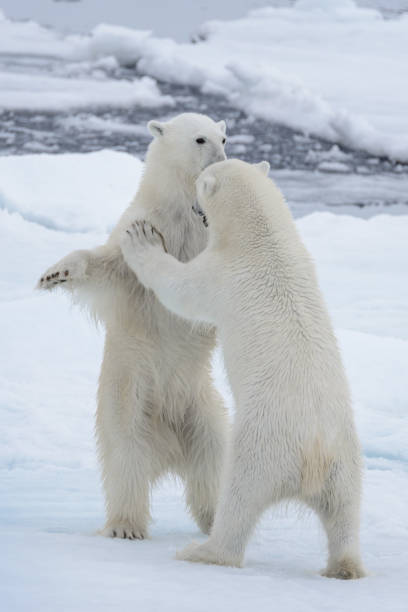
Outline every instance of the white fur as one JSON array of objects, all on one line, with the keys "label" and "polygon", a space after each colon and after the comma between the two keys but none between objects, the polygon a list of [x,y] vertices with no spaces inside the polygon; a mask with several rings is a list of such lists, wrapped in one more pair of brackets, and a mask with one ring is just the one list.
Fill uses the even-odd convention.
[{"label": "white fur", "polygon": [[359,519],[361,468],[360,451],[352,414],[348,386],[330,321],[318,287],[313,264],[298,235],[290,213],[278,189],[267,176],[267,164],[252,166],[236,159],[212,165],[202,173],[197,184],[200,205],[208,216],[210,235],[208,247],[187,265],[164,253],[157,235],[146,223],[135,223],[129,233],[123,235],[122,249],[126,260],[144,284],[155,292],[164,305],[182,317],[206,321],[217,326],[224,351],[226,367],[236,404],[234,431],[213,529],[207,543],[189,546],[179,557],[186,560],[241,566],[247,542],[259,517],[268,506],[283,499],[301,500],[317,512],[326,530],[329,544],[329,557],[325,575],[340,578],[357,578],[363,575],[359,550]]},{"label": "white fur", "polygon": [[[124,261],[119,246],[119,239],[132,220],[143,217],[160,227],[169,253],[182,261],[188,261],[205,247],[208,233],[201,218],[191,210],[195,202],[195,181],[202,169],[212,162],[224,159],[225,122],[216,123],[204,115],[183,114],[166,123],[150,122],[149,128],[155,137],[148,150],[144,175],[137,195],[122,217],[105,245],[90,251],[78,251],[70,254],[47,271],[39,282],[39,288],[48,289],[59,286],[73,291],[75,298],[87,306],[106,327],[106,342],[99,384],[96,429],[105,490],[107,518],[104,535],[140,539],[146,536],[150,513],[149,497],[152,484],[163,474],[170,471],[185,479],[187,502],[193,516],[203,531],[208,533],[212,523],[218,493],[227,424],[224,406],[211,381],[210,360],[215,341],[214,330],[192,325],[168,312],[140,283]],[[205,138],[205,144],[197,144],[196,138]]]}]

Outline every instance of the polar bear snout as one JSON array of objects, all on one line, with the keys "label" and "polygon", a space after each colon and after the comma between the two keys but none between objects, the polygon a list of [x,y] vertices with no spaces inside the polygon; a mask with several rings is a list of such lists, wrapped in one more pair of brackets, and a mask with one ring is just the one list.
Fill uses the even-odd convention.
[{"label": "polar bear snout", "polygon": [[227,158],[224,150],[222,150],[216,153],[215,158],[212,163],[220,162],[221,161],[225,161]]},{"label": "polar bear snout", "polygon": [[201,171],[203,171],[209,166],[213,164],[221,161],[225,161],[227,158],[223,148],[217,148],[214,146],[211,152],[201,165]]},{"label": "polar bear snout", "polygon": [[224,148],[224,143],[223,143],[219,145],[221,146],[214,146],[214,157],[211,163],[216,163],[221,161],[225,161],[227,158]]}]

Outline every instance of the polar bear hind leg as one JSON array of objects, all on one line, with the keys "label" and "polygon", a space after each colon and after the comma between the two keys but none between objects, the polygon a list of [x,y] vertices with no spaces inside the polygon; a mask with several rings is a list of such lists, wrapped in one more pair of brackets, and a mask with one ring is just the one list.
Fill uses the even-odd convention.
[{"label": "polar bear hind leg", "polygon": [[340,459],[335,465],[326,485],[321,493],[308,503],[318,514],[324,526],[328,540],[328,549],[329,553],[327,567],[322,572],[322,576],[346,580],[361,578],[366,575],[360,558],[359,532],[360,498],[360,482],[359,465],[349,466],[349,460],[343,464]]},{"label": "polar bear hind leg", "polygon": [[[122,342],[113,342],[108,332],[99,385],[96,427],[99,457],[101,463],[106,503],[107,521],[102,533],[107,536],[140,539],[147,537],[150,518],[150,495],[152,484],[166,471],[170,470],[183,462],[182,449],[175,433],[164,423],[158,424],[157,419],[158,409],[149,399],[148,393],[151,386],[148,376],[148,371],[135,370],[135,363],[140,362],[140,356],[137,351],[125,354]],[[140,386],[140,380],[146,381]]]},{"label": "polar bear hind leg", "polygon": [[[102,475],[105,492],[107,522],[101,533],[106,536],[134,539],[144,539],[148,534],[148,525],[150,518],[149,506],[151,471],[151,447],[144,431],[148,425],[142,420],[136,424],[131,425],[131,417],[135,409],[129,392],[118,389],[117,378],[113,377],[105,380],[101,376],[96,424],[97,440],[99,457],[102,468]],[[107,367],[107,360],[113,358],[105,356],[102,371]]]},{"label": "polar bear hind leg", "polygon": [[247,427],[242,427],[237,433],[233,445],[231,457],[227,460],[228,466],[225,473],[213,528],[209,539],[202,544],[192,543],[185,549],[177,554],[177,559],[186,561],[241,567],[247,543],[261,515],[267,507],[281,500],[284,496],[285,484],[280,470],[271,469],[271,463],[262,462],[262,453],[258,447],[259,454],[251,452],[251,449],[245,449],[244,441],[247,434]]},{"label": "polar bear hind leg", "polygon": [[185,459],[186,497],[187,504],[194,519],[204,533],[209,534],[213,523],[218,496],[225,448],[226,444],[224,406],[221,398],[215,390],[209,385],[207,390],[203,391],[186,413],[181,442]]}]

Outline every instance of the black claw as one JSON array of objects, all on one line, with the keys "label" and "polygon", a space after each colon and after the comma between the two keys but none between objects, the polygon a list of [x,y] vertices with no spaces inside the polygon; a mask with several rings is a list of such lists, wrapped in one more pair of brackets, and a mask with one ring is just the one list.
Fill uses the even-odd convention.
[{"label": "black claw", "polygon": [[68,282],[64,279],[61,279],[57,282],[59,283],[63,283]]}]

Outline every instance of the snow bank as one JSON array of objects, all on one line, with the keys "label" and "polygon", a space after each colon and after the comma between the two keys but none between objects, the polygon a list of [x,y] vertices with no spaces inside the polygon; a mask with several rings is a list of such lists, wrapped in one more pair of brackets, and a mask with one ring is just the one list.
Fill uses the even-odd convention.
[{"label": "snow bank", "polygon": [[63,57],[72,53],[72,44],[79,44],[79,39],[74,37],[70,38],[65,38],[53,30],[43,27],[32,21],[13,22],[7,19],[0,8],[0,54],[9,54],[43,56]]},{"label": "snow bank", "polygon": [[125,153],[104,150],[93,153],[54,155],[49,154],[0,157],[0,207],[12,212],[17,211],[25,218],[50,228],[58,229],[68,232],[108,232],[116,222],[121,212],[130,202],[134,195],[142,172],[143,164],[139,159]]},{"label": "snow bank", "polygon": [[325,296],[329,303],[336,327],[365,332],[377,335],[408,339],[408,285],[405,281],[408,267],[408,250],[406,246],[408,231],[408,215],[397,217],[378,215],[367,220],[343,215],[334,215],[330,213],[314,213],[298,220],[298,227],[305,243],[317,263],[320,282]]},{"label": "snow bank", "polygon": [[[96,384],[103,346],[102,333],[61,294],[36,294],[32,288],[45,268],[72,249],[92,247],[105,241],[106,232],[134,194],[141,174],[141,163],[130,156],[104,151],[97,154],[0,158],[0,188],[7,206],[0,210],[0,243],[4,252],[0,260],[0,503],[0,600],[5,610],[12,612],[70,610],[77,612],[120,610],[223,612],[227,610],[268,612],[272,606],[291,612],[329,609],[333,612],[404,611],[408,552],[407,502],[408,426],[406,411],[406,386],[408,355],[408,291],[406,287],[408,216],[377,216],[368,220],[317,212],[297,220],[297,227],[316,261],[320,283],[333,317],[352,389],[357,422],[365,457],[362,527],[362,549],[370,577],[350,585],[319,577],[325,554],[325,540],[316,518],[283,508],[266,514],[251,541],[244,570],[174,562],[174,553],[199,533],[184,509],[181,488],[168,481],[154,491],[152,539],[140,543],[91,537],[103,522],[103,508],[93,435]],[[214,360],[214,378],[228,404],[231,400],[219,353]]]},{"label": "snow bank", "polygon": [[156,82],[150,77],[144,77],[130,81],[107,79],[102,80],[63,78],[49,76],[0,72],[0,111],[10,109],[17,110],[44,111],[62,111],[74,108],[105,107],[113,106],[120,107],[128,107],[135,105],[146,107],[155,107],[174,104],[172,97],[161,94]]},{"label": "snow bank", "polygon": [[68,131],[80,131],[84,129],[91,131],[110,133],[119,133],[137,136],[137,137],[150,138],[147,126],[138,124],[134,125],[111,119],[106,119],[92,115],[86,114],[84,115],[80,115],[65,117],[60,120],[60,124]]}]

